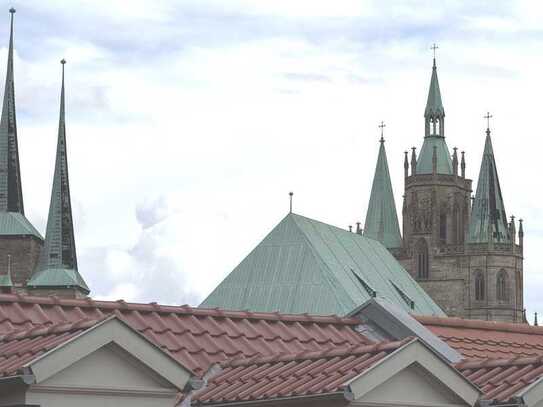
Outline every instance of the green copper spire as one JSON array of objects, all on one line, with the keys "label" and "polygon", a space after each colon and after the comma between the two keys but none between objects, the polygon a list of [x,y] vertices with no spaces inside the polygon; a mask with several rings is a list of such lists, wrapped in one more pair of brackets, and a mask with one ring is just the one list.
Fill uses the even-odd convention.
[{"label": "green copper spire", "polygon": [[[424,115],[425,119],[425,138],[417,162],[417,174],[431,174],[433,167],[433,155],[435,147],[437,158],[437,174],[453,174],[452,160],[444,137],[445,129],[445,113],[442,101],[437,72],[436,61],[434,55],[431,79],[427,102]],[[437,48],[434,44],[434,53]]]},{"label": "green copper spire", "polygon": [[389,171],[383,135],[381,135],[379,152],[377,162],[368,209],[366,216],[364,231],[364,236],[380,241],[386,248],[397,248],[401,246],[401,237]]},{"label": "green copper spire", "polygon": [[7,71],[2,111],[0,122],[0,212],[17,212],[24,215],[24,213],[21,179],[18,150],[16,118],[15,106],[14,83],[13,54],[13,24],[15,9],[10,9],[11,14],[9,48],[8,53]]},{"label": "green copper spire", "polygon": [[469,228],[469,242],[474,243],[505,242],[510,242],[511,239],[498,176],[492,145],[489,128],[487,128],[485,144],[475,198],[473,204]]},{"label": "green copper spire", "polygon": [[37,271],[28,283],[29,288],[77,288],[86,294],[90,291],[78,271],[74,235],[69,185],[67,155],[66,145],[65,114],[64,69],[65,60],[62,60],[62,81],[58,138],[55,168],[46,235]]}]

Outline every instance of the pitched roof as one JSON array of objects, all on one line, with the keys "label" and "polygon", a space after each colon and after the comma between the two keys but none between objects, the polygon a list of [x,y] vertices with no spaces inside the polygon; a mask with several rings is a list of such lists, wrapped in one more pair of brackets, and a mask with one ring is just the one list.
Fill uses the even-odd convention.
[{"label": "pitched roof", "polygon": [[37,230],[26,218],[22,213],[16,212],[0,212],[0,236],[26,235],[33,236],[39,239],[43,240],[43,238]]},{"label": "pitched roof", "polygon": [[13,18],[15,10],[11,9],[10,35],[8,53],[7,69],[3,103],[0,121],[0,212],[17,212],[24,215],[24,210],[18,149],[14,86],[13,51]]},{"label": "pitched roof", "polygon": [[473,203],[470,221],[468,238],[471,243],[484,243],[489,242],[489,231],[491,234],[491,238],[493,242],[510,242],[511,238],[508,226],[507,216],[505,210],[498,176],[490,134],[490,130],[487,129],[485,144],[476,192],[475,199]]},{"label": "pitched roof", "polygon": [[36,272],[32,276],[27,285],[31,287],[76,287],[85,293],[91,292],[78,271],[70,193],[68,171],[66,143],[65,116],[64,59],[62,61],[62,79],[58,136],[55,169],[45,240]]},{"label": "pitched roof", "polygon": [[444,315],[442,311],[381,243],[357,234],[311,219],[291,213],[286,216],[244,260],[226,277],[200,306],[209,307],[219,306],[230,309],[249,309],[255,311],[277,311],[291,313],[333,314],[345,315],[374,296],[385,298],[410,312],[417,314]]},{"label": "pitched roof", "polygon": [[67,322],[75,322],[85,319],[98,319],[114,314],[120,317],[133,328],[167,351],[180,363],[198,374],[205,372],[211,364],[235,357],[252,357],[258,355],[271,355],[287,352],[317,351],[337,347],[370,344],[368,339],[352,329],[361,322],[354,318],[342,318],[334,316],[289,315],[273,313],[255,313],[244,311],[224,311],[217,309],[192,308],[188,306],[165,306],[154,303],[148,304],[127,303],[123,301],[96,301],[89,299],[62,299],[55,297],[22,296],[14,294],[0,294],[0,334],[37,327],[46,327]]},{"label": "pitched roof", "polygon": [[433,63],[431,79],[425,111],[425,117],[433,116],[444,117],[445,115],[444,108],[442,102],[437,72],[436,62],[434,57]]},{"label": "pitched roof", "polygon": [[499,358],[535,357],[543,356],[543,327],[539,327],[522,324],[474,320],[448,317],[444,318],[419,316],[416,319],[450,346],[462,354],[465,358],[474,359]]},{"label": "pitched roof", "polygon": [[211,378],[203,390],[194,394],[192,398],[192,404],[203,404],[223,402],[239,402],[272,399],[286,397],[318,395],[343,392],[347,382],[373,366],[394,351],[413,340],[412,338],[397,342],[383,342],[378,344],[295,354],[228,361],[222,365],[223,369],[219,374]]},{"label": "pitched roof", "polygon": [[26,365],[40,356],[75,337],[98,323],[102,319],[81,319],[76,322],[66,322],[45,326],[36,326],[29,328],[9,332],[0,335],[0,376],[11,376],[25,373],[22,369]]},{"label": "pitched roof", "polygon": [[365,223],[364,230],[364,236],[380,241],[386,248],[397,248],[401,246],[401,237],[390,175],[384,143],[384,139],[381,139],[378,156]]},{"label": "pitched roof", "polygon": [[505,402],[517,396],[522,390],[542,377],[543,377],[543,357],[538,357],[521,358],[503,359],[491,359],[461,362],[454,366],[467,378],[479,387],[484,392],[482,399],[500,402]]}]

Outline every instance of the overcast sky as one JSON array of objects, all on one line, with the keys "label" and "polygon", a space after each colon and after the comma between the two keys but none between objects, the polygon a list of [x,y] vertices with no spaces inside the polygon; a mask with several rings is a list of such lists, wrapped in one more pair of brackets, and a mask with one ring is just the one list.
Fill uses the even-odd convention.
[{"label": "overcast sky", "polygon": [[1,0],[0,37],[0,75],[5,75],[10,5],[17,8],[15,27],[15,80],[20,155],[26,215],[44,233],[51,187],[58,121],[60,58],[66,58],[67,128],[70,176],[80,271],[97,298],[197,305],[288,212],[288,191],[294,190],[294,212],[342,227],[364,220],[378,150],[379,122],[384,119],[387,151],[398,207],[403,190],[403,150],[422,145],[424,133],[423,115],[431,71],[431,44],[436,41],[439,79],[447,118],[447,143],[466,151],[467,174],[476,184],[483,147],[486,111],[491,111],[494,148],[507,214],[525,218],[525,303],[530,314],[543,308],[543,250],[543,219],[541,106],[543,54],[543,8],[533,1],[436,1],[273,0],[87,1]]}]

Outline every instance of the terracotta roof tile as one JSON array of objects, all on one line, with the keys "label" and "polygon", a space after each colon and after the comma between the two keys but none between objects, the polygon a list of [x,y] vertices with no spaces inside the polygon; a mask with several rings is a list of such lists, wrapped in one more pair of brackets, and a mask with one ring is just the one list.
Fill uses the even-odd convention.
[{"label": "terracotta roof tile", "polygon": [[409,338],[396,342],[385,342],[377,344],[330,349],[322,351],[283,355],[274,359],[270,357],[262,357],[226,362],[222,363],[223,370],[209,380],[206,387],[193,395],[192,402],[196,404],[215,402],[234,402],[254,400],[271,399],[281,397],[335,393],[343,391],[343,387],[348,381],[377,363],[389,354],[410,342],[414,338]]},{"label": "terracotta roof tile", "polygon": [[19,330],[76,322],[85,319],[99,319],[115,314],[149,339],[170,352],[172,356],[185,366],[198,374],[205,372],[211,364],[234,358],[245,358],[264,355],[273,356],[284,353],[294,353],[368,345],[373,343],[353,329],[360,321],[354,318],[343,318],[331,316],[289,315],[284,314],[193,308],[186,306],[167,306],[154,303],[148,304],[129,303],[122,301],[101,301],[89,299],[67,299],[47,297],[24,296],[16,294],[0,294],[0,335]]},{"label": "terracotta roof tile", "polygon": [[479,387],[484,392],[482,399],[504,402],[508,401],[512,398],[521,390],[543,376],[543,357],[531,357],[527,358],[494,359],[476,360],[466,360],[455,365],[456,368],[467,378]]},{"label": "terracotta roof tile", "polygon": [[543,356],[543,327],[536,327],[526,324],[522,324],[475,320],[470,320],[458,318],[445,318],[426,316],[416,316],[415,318],[466,358],[473,359],[501,358],[505,359],[518,357]]},{"label": "terracotta roof tile", "polygon": [[73,338],[96,324],[101,320],[93,319],[80,319],[80,320],[68,323],[62,322],[55,324],[36,326],[13,331],[6,333],[0,335],[0,376],[10,376],[24,373],[22,369],[29,363],[38,357]]}]

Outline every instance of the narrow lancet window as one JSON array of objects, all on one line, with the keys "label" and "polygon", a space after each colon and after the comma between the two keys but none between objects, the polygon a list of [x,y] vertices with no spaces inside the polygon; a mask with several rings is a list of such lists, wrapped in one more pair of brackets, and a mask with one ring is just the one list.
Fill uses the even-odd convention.
[{"label": "narrow lancet window", "polygon": [[428,250],[428,246],[425,239],[420,239],[417,243],[415,253],[416,266],[418,279],[429,279],[429,267]]},{"label": "narrow lancet window", "polygon": [[475,299],[478,301],[483,301],[485,298],[485,284],[484,277],[481,271],[477,271],[479,272],[476,272],[475,281]]},{"label": "narrow lancet window", "polygon": [[506,270],[502,270],[498,273],[497,280],[497,288],[496,286],[497,300],[503,302],[509,301],[508,300],[507,279],[507,275],[505,271]]}]

